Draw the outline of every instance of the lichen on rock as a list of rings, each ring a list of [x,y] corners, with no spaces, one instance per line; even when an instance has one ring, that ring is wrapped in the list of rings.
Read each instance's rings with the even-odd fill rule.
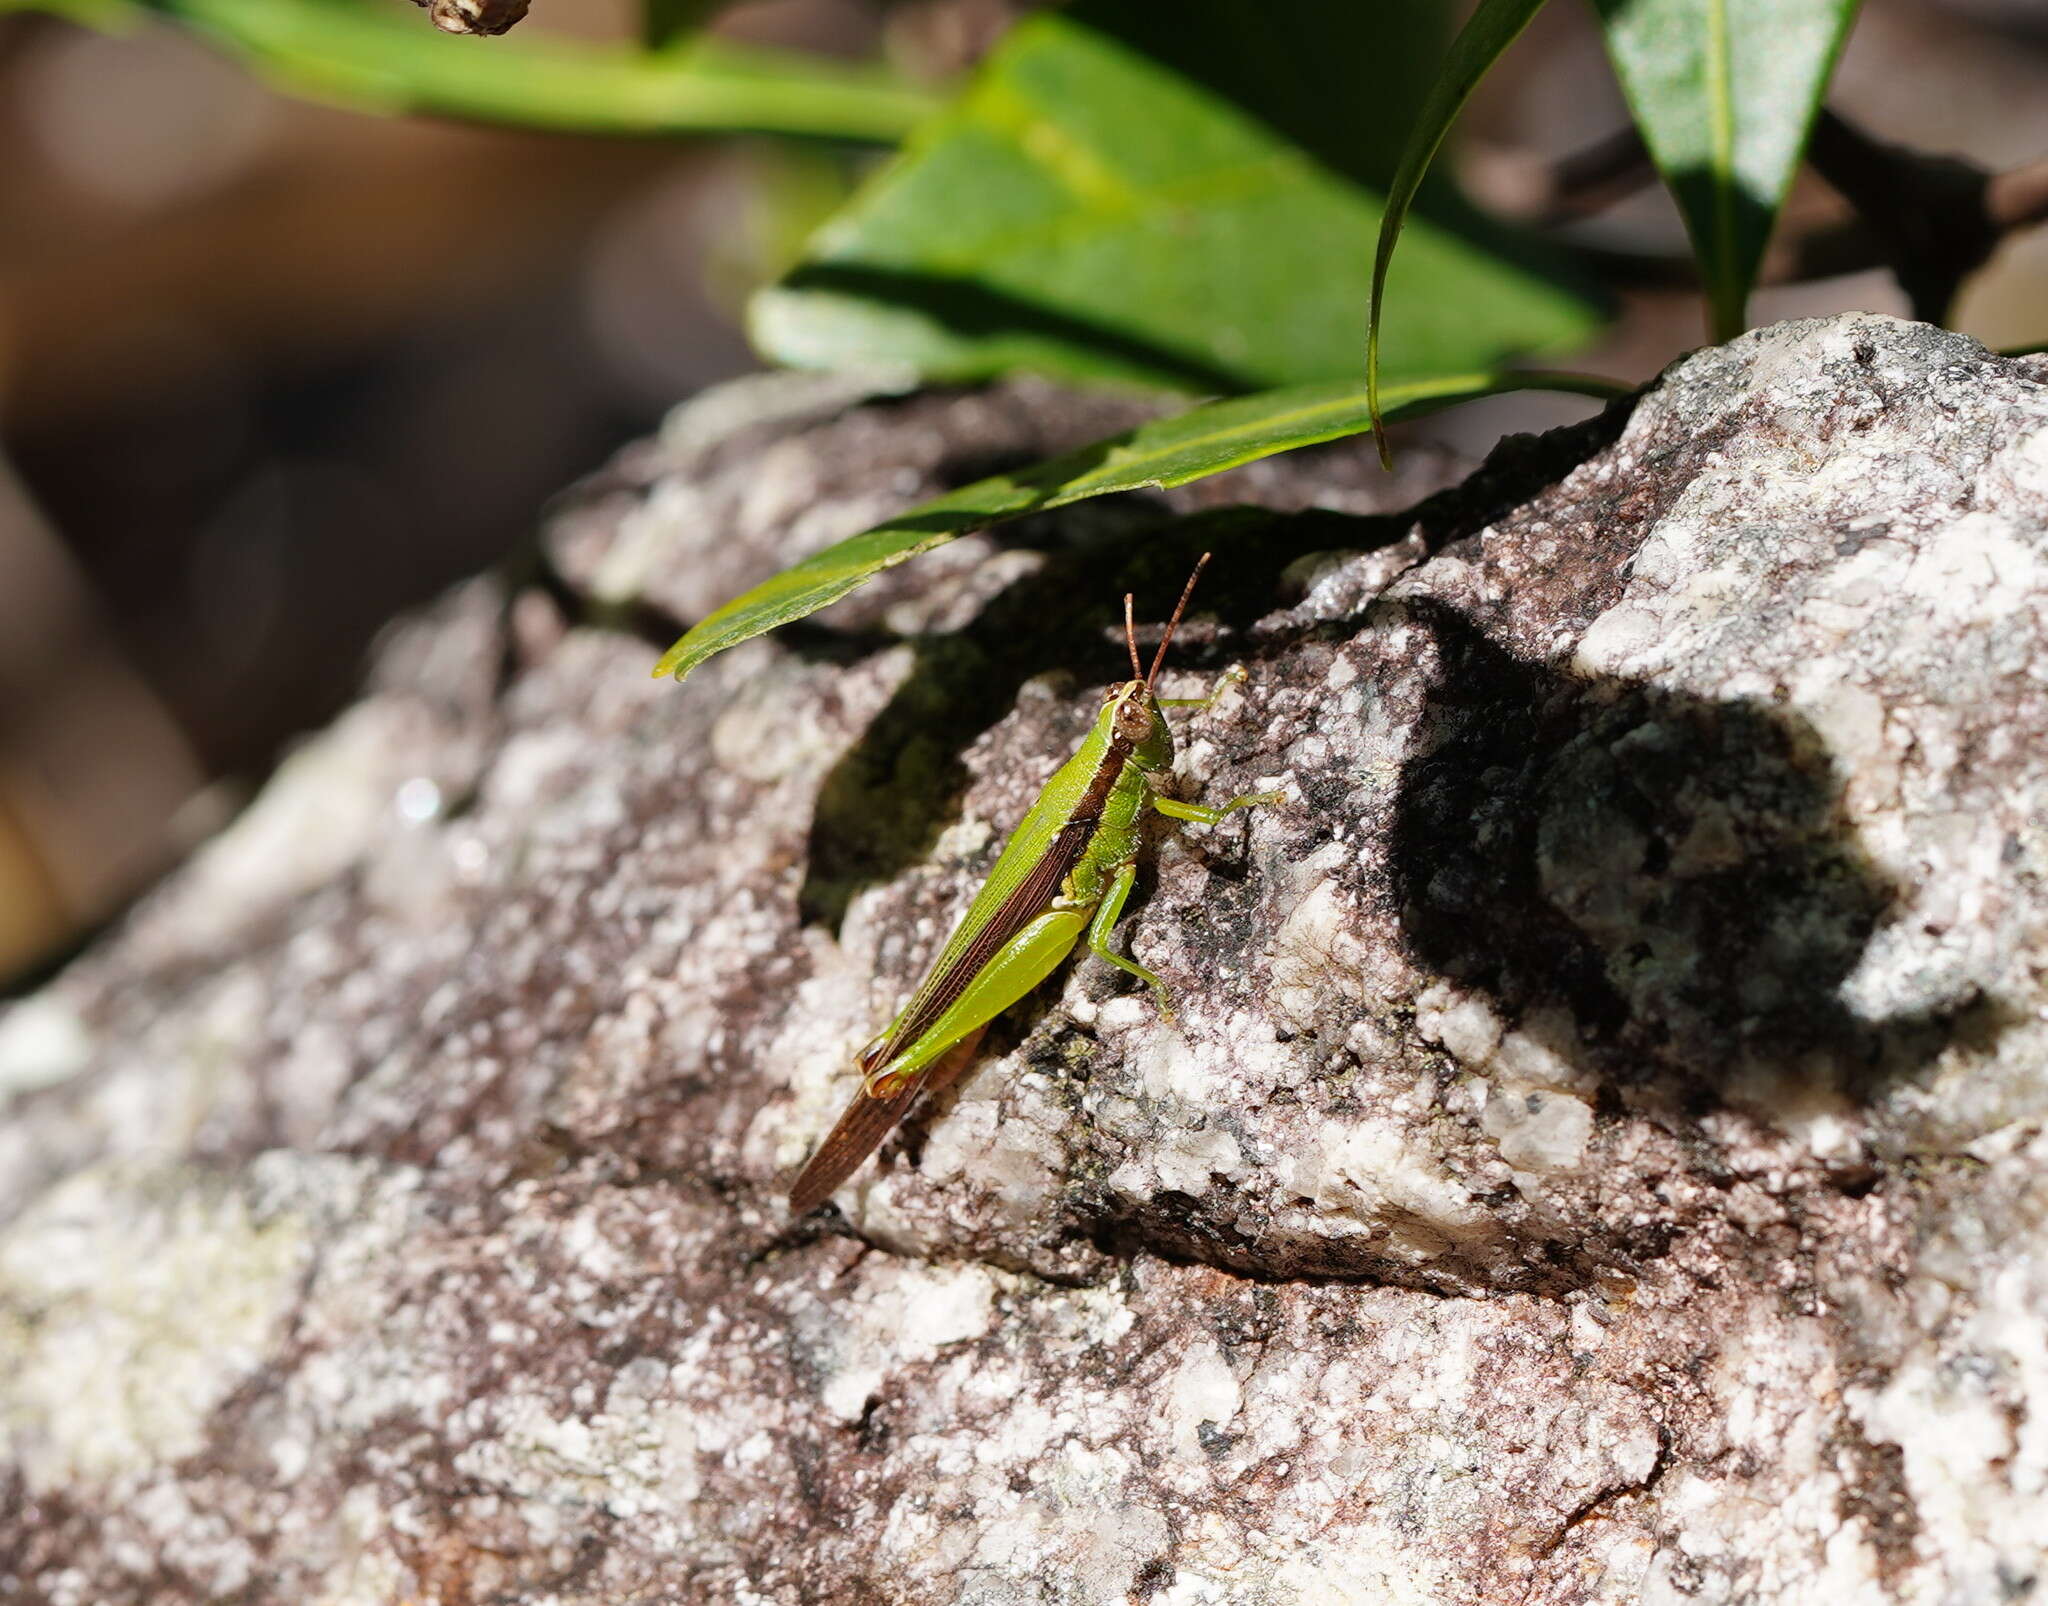
[[[784,376],[715,393],[567,505],[548,537],[559,590],[593,606],[536,633],[482,580],[386,640],[363,698],[224,836],[0,1029],[0,1596],[55,1601],[438,1599],[1017,1602],[1943,1601],[2018,1598],[2048,1566],[2048,1080],[2041,1023],[2048,945],[2048,368],[1927,327],[1862,315],[1766,328],[1677,364],[1630,409],[1498,453],[1468,479],[1426,454],[1390,484],[1355,445],[1280,459],[1166,496],[1085,504],[894,570],[804,630],[748,643],[676,687],[650,682],[635,607],[691,614],[801,554],[975,472],[1119,428],[1132,406],[1031,385],[909,398]],[[1191,798],[1278,787],[1286,804],[1160,835],[1120,939],[1176,989],[1175,1016],[1085,958],[998,1025],[975,1072],[907,1124],[821,1220],[789,1223],[778,1191],[853,1085],[852,1052],[901,1000],[1118,665],[1121,592],[1156,617],[1201,549],[1216,555],[1166,690],[1190,693],[1239,663],[1249,679],[1184,721],[1175,785]]]

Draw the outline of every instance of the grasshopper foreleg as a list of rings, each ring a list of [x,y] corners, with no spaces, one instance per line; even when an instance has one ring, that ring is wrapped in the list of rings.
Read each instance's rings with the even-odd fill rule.
[[[1222,673],[1208,694],[1201,697],[1157,699],[1160,708],[1207,708],[1216,703],[1229,689],[1248,680],[1248,673],[1241,664],[1234,664]]]
[[[1285,800],[1282,792],[1264,792],[1241,795],[1218,807],[1183,802],[1166,797],[1154,797],[1151,804],[1158,812],[1170,818],[1208,825],[1219,823],[1230,813],[1238,809],[1275,803]]]

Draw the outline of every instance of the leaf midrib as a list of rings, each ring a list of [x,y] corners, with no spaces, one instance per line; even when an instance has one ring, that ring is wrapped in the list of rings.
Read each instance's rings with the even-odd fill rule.
[[[1721,302],[1718,338],[1726,339],[1739,332],[1742,308],[1727,305],[1728,289],[1738,281],[1738,246],[1735,235],[1736,209],[1735,136],[1732,113],[1733,66],[1729,53],[1727,0],[1708,0],[1708,36],[1707,61],[1709,116],[1715,193],[1716,247],[1719,260],[1716,278],[1716,300]]]

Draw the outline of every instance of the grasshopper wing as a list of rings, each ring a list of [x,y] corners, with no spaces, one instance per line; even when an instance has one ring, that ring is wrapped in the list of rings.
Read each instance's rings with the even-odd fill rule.
[[[791,1212],[800,1217],[819,1207],[878,1147],[921,1093],[943,1091],[971,1061],[984,1032],[977,1028],[898,1092],[888,1097],[876,1097],[863,1090],[856,1095],[794,1181],[788,1194]],[[861,1070],[869,1071],[868,1055],[862,1055]]]

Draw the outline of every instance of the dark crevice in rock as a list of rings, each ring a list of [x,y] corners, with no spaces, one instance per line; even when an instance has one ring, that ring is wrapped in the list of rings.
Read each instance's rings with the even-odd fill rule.
[[[1484,529],[1528,504],[1618,439],[1645,396],[1654,392],[1655,385],[1636,395],[1612,402],[1594,417],[1537,434],[1512,434],[1499,439],[1476,470],[1455,485],[1420,502],[1406,518],[1423,534],[1429,553],[1437,552]]]
[[[1857,1427],[1853,1418],[1844,1417],[1836,1432],[1849,1470],[1836,1491],[1836,1510],[1844,1522],[1860,1519],[1877,1557],[1880,1577],[1891,1583],[1900,1583],[1913,1567],[1922,1521],[1905,1478],[1903,1453],[1897,1444],[1872,1440]]]
[[[1603,1516],[1619,1501],[1652,1493],[1673,1463],[1672,1436],[1668,1429],[1660,1425],[1657,1430],[1658,1448],[1650,1468],[1641,1479],[1608,1485],[1595,1491],[1567,1514],[1554,1532],[1533,1546],[1532,1554],[1539,1558],[1548,1557],[1579,1529]]]
[[[1400,1262],[1345,1241],[1279,1243],[1235,1229],[1191,1196],[1168,1192],[1153,1197],[1150,1209],[1096,1218],[1083,1229],[1089,1242],[1111,1259],[1127,1263],[1148,1256],[1173,1265],[1206,1267],[1255,1287],[1372,1288],[1423,1295],[1433,1300],[1475,1300],[1515,1296],[1558,1301],[1578,1285],[1554,1287],[1533,1276],[1526,1287],[1487,1286],[1474,1282],[1456,1260],[1442,1268]]]

